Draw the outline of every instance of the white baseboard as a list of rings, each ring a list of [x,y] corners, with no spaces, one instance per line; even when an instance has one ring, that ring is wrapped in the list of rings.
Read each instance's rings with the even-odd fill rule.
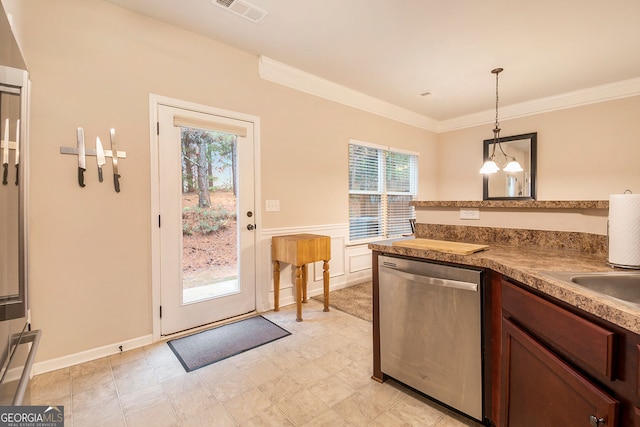
[[[105,357],[129,350],[146,346],[153,343],[152,334],[121,342],[61,357],[35,363],[33,369],[33,374],[35,375],[53,371]],[[122,351],[119,347],[122,346]]]

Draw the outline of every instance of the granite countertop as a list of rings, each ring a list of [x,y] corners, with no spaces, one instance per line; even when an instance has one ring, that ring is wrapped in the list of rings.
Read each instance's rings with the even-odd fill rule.
[[[460,255],[391,245],[394,240],[368,244],[370,249],[384,253],[401,255],[490,269],[509,277],[517,281],[635,333],[640,334],[640,305],[627,303],[582,287],[578,285],[551,277],[545,272],[601,272],[624,271],[607,265],[606,258],[601,255],[571,250],[554,249],[532,246],[512,246],[497,244],[490,244],[487,250],[468,255]]]
[[[494,208],[521,209],[575,209],[579,210],[586,209],[609,209],[609,200],[579,200],[557,201],[505,199],[507,200],[460,201],[412,201],[408,204],[417,208]]]

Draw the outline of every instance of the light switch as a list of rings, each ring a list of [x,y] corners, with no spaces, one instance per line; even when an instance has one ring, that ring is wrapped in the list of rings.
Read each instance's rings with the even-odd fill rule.
[[[280,211],[280,209],[279,200],[266,200],[265,203],[265,210],[268,212],[275,212]]]

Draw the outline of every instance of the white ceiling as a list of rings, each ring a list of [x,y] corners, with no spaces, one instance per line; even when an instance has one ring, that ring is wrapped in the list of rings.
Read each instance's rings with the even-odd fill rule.
[[[245,0],[269,13],[260,22],[252,22],[211,4],[209,0],[105,0],[110,2],[258,55],[264,56],[438,121],[449,120],[495,108],[495,77],[490,71],[498,66],[505,69],[500,75],[500,107],[522,103],[640,77],[640,0],[404,0]],[[434,94],[424,97],[419,95],[428,91]]]

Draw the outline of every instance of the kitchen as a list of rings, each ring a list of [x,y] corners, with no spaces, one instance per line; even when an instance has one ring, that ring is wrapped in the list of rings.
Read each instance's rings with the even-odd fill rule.
[[[130,350],[153,342],[155,310],[152,287],[151,214],[149,136],[149,93],[253,114],[261,118],[259,200],[280,200],[281,212],[260,211],[257,244],[257,276],[262,284],[257,300],[264,310],[271,306],[269,243],[272,235],[310,230],[331,236],[337,248],[332,252],[332,287],[336,289],[364,280],[371,275],[371,255],[366,245],[347,246],[347,143],[350,138],[403,148],[419,153],[419,200],[482,200],[482,177],[477,173],[482,159],[482,141],[491,136],[492,114],[475,125],[440,132],[362,110],[276,84],[259,76],[260,59],[255,55],[102,1],[25,2],[2,0],[11,17],[32,81],[31,108],[30,272],[32,323],[44,332],[36,363],[36,374],[112,354],[119,344]],[[614,86],[599,102],[577,102],[570,108],[547,108],[526,114],[510,113],[506,100],[501,105],[503,136],[538,131],[538,200],[608,200],[609,194],[640,190],[640,174],[637,169],[640,101],[636,74],[626,77],[627,85]],[[73,145],[78,125],[95,134],[114,125],[119,130],[119,149],[128,151],[120,166],[122,191],[116,195],[111,188],[90,186],[81,194],[77,186],[73,160],[60,154],[59,147]],[[606,234],[606,213],[547,210],[533,212],[483,211],[477,225]],[[518,89],[508,82],[518,71],[489,59],[478,74],[486,76],[486,103],[477,111],[493,109],[493,81],[489,71],[497,65],[505,67],[500,94],[506,99]],[[457,208],[417,212],[418,223],[460,224]],[[291,285],[283,287],[282,301],[293,302]],[[543,84],[553,84],[552,73],[539,77]],[[263,60],[263,71],[279,64]],[[319,292],[320,280],[309,285]]]

